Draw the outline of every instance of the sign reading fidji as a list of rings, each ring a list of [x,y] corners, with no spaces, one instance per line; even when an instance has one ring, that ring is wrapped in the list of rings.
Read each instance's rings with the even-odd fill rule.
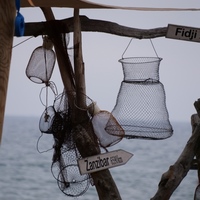
[[[183,26],[169,24],[168,27],[166,37],[167,38],[168,38],[183,40],[196,42],[200,42],[200,29],[198,28]]]

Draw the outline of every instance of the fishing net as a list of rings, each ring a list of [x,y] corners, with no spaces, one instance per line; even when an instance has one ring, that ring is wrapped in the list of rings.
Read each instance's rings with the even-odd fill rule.
[[[89,187],[90,182],[89,181],[89,177],[87,174],[83,175],[80,175],[79,169],[77,164],[72,164],[64,167],[60,172],[57,179],[58,185],[61,191],[68,196],[75,197],[79,196],[85,193]]]
[[[98,139],[101,146],[105,148],[110,146],[114,145],[122,140],[124,135],[124,131],[113,116],[112,114],[107,111],[101,111],[99,112],[93,116],[92,120],[92,124],[94,129],[94,133],[95,133]],[[107,132],[106,132],[105,128],[108,122],[109,119],[111,124],[112,123],[113,123],[118,131],[114,134],[110,134]]]
[[[40,118],[39,127],[41,132],[53,135],[54,139],[54,153],[53,155],[51,169],[53,177],[57,180],[57,183],[60,190],[65,194],[72,197],[76,197],[81,195],[86,192],[91,182],[91,178],[90,175],[81,175],[77,163],[77,159],[82,158],[77,148],[73,137],[72,130],[72,118],[71,114],[73,109],[68,102],[68,96],[65,91],[57,96],[54,101],[53,106],[49,106],[43,113]],[[71,93],[70,96],[75,98],[75,94]],[[75,107],[75,100],[74,105]]]
[[[122,81],[120,89],[117,98],[116,104],[112,112],[112,114],[125,132],[125,137],[131,139],[131,138],[152,139],[163,139],[167,138],[171,136],[173,132],[172,127],[169,121],[169,117],[168,112],[166,106],[166,98],[163,84],[159,80],[159,66],[161,59],[157,57],[134,57],[132,58],[125,58],[120,60],[123,66],[124,80]],[[116,125],[113,125],[112,120],[108,120],[105,130],[112,135],[119,135],[119,130],[117,130]]]
[[[43,37],[43,45],[39,47],[36,48],[33,52],[28,63],[26,70],[26,74],[29,79],[34,82],[40,84],[44,83],[48,85],[48,83],[50,79],[51,78],[55,63],[56,57],[55,53],[52,49],[53,46],[51,40],[48,39],[48,37]]]
[[[45,107],[44,111],[41,116],[39,122],[39,128],[42,134],[39,138],[38,143],[43,134],[52,135],[54,140],[53,149],[54,150],[52,160],[51,171],[53,176],[57,181],[58,186],[61,191],[69,197],[76,197],[81,195],[88,190],[89,185],[93,183],[89,174],[81,175],[77,164],[77,160],[82,158],[77,148],[73,134],[72,125],[80,123],[81,124],[91,123],[90,121],[93,111],[93,101],[84,94],[81,94],[77,97],[74,91],[65,91],[57,96],[57,89],[54,83],[50,80],[54,67],[56,55],[52,49],[53,45],[49,37],[43,37],[43,45],[34,50],[31,56],[26,69],[26,74],[29,79],[34,82],[40,84],[44,83],[46,85],[41,90],[40,97],[41,102]],[[73,69],[68,53],[67,45],[69,44],[69,34],[58,34],[56,29],[54,29],[52,35],[50,36],[54,44],[65,59],[63,64],[65,65],[67,71],[70,75],[72,85],[75,87]],[[48,88],[52,90],[54,94],[54,98],[53,105],[48,106],[49,95]],[[81,120],[77,121],[74,116],[79,115]],[[45,151],[38,151],[41,153],[48,151],[49,149]],[[55,36],[59,37],[55,40]],[[45,100],[41,98],[45,96]],[[76,131],[76,135],[80,134]]]

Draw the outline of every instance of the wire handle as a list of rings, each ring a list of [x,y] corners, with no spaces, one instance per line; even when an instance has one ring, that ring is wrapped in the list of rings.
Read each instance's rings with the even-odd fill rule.
[[[132,37],[131,40],[129,42],[122,55],[122,59],[125,58],[123,57],[125,53],[130,45],[133,39]]]
[[[124,55],[129,47],[133,39],[132,37],[131,40],[129,42],[122,55],[122,60],[124,57]],[[155,48],[152,40],[150,39],[149,39],[151,43],[153,49],[157,57],[159,57],[157,52]]]

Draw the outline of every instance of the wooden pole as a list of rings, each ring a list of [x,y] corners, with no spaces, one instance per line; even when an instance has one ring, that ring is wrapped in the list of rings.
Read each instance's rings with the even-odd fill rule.
[[[169,170],[162,175],[160,182],[158,186],[158,189],[154,197],[151,198],[151,200],[161,200],[159,199],[165,200],[169,200],[171,196],[176,189],[187,174],[191,167],[192,162],[195,155],[197,155],[200,151],[200,145],[199,147],[200,139],[200,124],[195,121],[196,125],[193,129],[193,133],[186,145],[181,154],[177,160],[173,165],[169,167]],[[194,103],[195,107],[199,117],[200,115],[200,99]],[[193,119],[194,121],[194,116]]]
[[[15,0],[10,0],[8,1],[0,1],[0,143],[2,138],[3,126],[5,109],[7,92],[9,75],[11,58],[14,30],[14,22],[16,14]]]
[[[76,124],[78,124],[74,130],[74,139],[76,143],[78,149],[82,157],[87,157],[93,155],[100,154],[99,149],[94,137],[92,136],[94,135],[91,123],[82,123],[87,116],[87,112],[84,111],[86,107],[86,91],[84,67],[82,52],[81,26],[79,15],[79,9],[74,9],[74,68],[75,72],[76,92],[76,100],[77,106],[81,108],[76,110]],[[91,174],[97,191],[98,192],[99,200],[121,200],[120,194],[112,177],[108,169]]]
[[[81,26],[79,16],[79,9],[74,9],[74,63],[75,77],[76,87],[77,99],[79,106],[84,106],[84,102],[83,100],[84,98],[83,94],[86,94],[85,77],[84,66],[82,54],[82,47],[81,30]],[[83,105],[81,105],[82,103],[83,103]]]
[[[76,92],[76,100],[75,105],[76,103],[77,108],[81,108],[75,110],[76,112],[75,123],[78,124],[82,121],[86,120],[88,119],[88,115],[86,111],[87,110],[86,99],[87,98],[85,94],[86,94],[85,74],[84,62],[83,61],[82,50],[81,25],[79,15],[79,9],[74,9],[74,32],[73,36],[74,42],[74,70],[75,74]]]
[[[50,36],[54,45],[55,50],[57,58],[59,68],[63,84],[66,91],[68,95],[69,101],[69,102],[71,105],[71,107],[73,107],[74,101],[74,96],[72,95],[75,91],[75,85],[73,77],[74,76],[73,71],[70,60],[69,61],[69,56],[64,53],[65,49],[64,49],[62,40],[59,33],[57,31],[58,26],[55,27],[50,25],[50,27],[48,27],[50,33],[52,34]],[[55,18],[51,8],[41,8],[47,21],[55,20]]]
[[[100,152],[98,145],[95,139],[92,126],[88,117],[85,110],[74,109],[73,115],[75,115],[73,119],[73,127],[74,125],[73,133],[73,137],[79,151],[82,157],[86,157],[99,154]],[[85,93],[85,81],[84,68],[82,56],[81,37],[81,30],[79,20],[79,13],[77,9],[75,12],[76,19],[74,21],[77,26],[75,29],[74,41],[75,45],[75,52],[74,50],[75,55],[74,60],[75,58],[75,83],[76,99],[76,103],[77,107],[85,106],[85,102],[84,98],[86,98]],[[99,196],[99,200],[121,200],[120,194],[110,173],[108,169],[91,174]],[[67,82],[70,78],[70,72],[67,68],[64,62],[58,62],[65,88],[67,90],[71,88],[71,83]],[[51,8],[41,8],[47,20],[53,20],[54,18]],[[56,46],[54,46],[56,51],[58,61],[61,60],[66,59],[61,56],[62,52],[58,50]],[[63,78],[63,73],[64,73],[66,78]],[[80,123],[83,121],[85,123]],[[71,101],[71,99],[68,100]]]
[[[192,114],[191,121],[191,122],[193,130],[195,130],[196,126],[200,123],[200,104],[198,102],[200,101],[196,101],[194,104],[195,109],[197,110],[197,114],[193,115]],[[196,153],[196,159],[198,167],[197,171],[199,183],[200,185],[200,147]]]

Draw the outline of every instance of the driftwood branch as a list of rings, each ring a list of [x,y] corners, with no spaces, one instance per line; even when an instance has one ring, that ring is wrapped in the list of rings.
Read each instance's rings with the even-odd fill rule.
[[[191,136],[186,145],[183,151],[177,161],[173,165],[169,167],[169,170],[162,175],[161,180],[158,186],[158,190],[154,197],[150,199],[153,200],[160,200],[160,199],[164,200],[168,200],[174,191],[179,185],[190,169],[194,157],[200,150],[200,145],[199,147],[200,139],[200,124],[196,122],[196,127],[194,128],[192,136]],[[194,103],[196,108],[200,108],[200,99]],[[197,109],[198,115],[200,115],[200,109]],[[192,119],[194,119],[193,116]]]
[[[82,54],[81,30],[81,26],[79,14],[79,10],[74,8],[74,69],[75,73],[76,91],[76,103],[79,108],[85,108],[86,104],[86,98],[85,94],[86,92],[85,83],[85,79],[84,66]],[[99,154],[99,150],[96,139],[94,136],[92,125],[88,120],[89,123],[83,124],[84,128],[80,125],[76,126],[75,131],[73,135],[78,149],[82,157],[87,157],[93,155]],[[92,173],[91,176],[92,177],[100,200],[121,200],[120,194],[112,177],[108,169],[100,172]],[[76,109],[76,123],[80,124],[83,120],[87,120],[86,116],[88,116],[86,112],[82,110]]]
[[[75,67],[75,84],[73,83],[74,77],[72,73],[71,65],[69,64],[69,60],[68,55],[65,55],[62,43],[62,39],[60,37],[61,33],[57,32],[59,30],[63,31],[63,27],[58,24],[55,24],[54,16],[51,8],[41,8],[47,20],[47,25],[46,27],[49,32],[48,33],[52,40],[55,48],[59,67],[63,83],[69,99],[69,103],[73,109],[72,118],[72,126],[74,127],[73,134],[74,140],[79,151],[82,157],[88,157],[92,155],[100,154],[100,150],[97,141],[97,139],[94,134],[91,122],[88,116],[87,110],[82,110],[77,108],[82,108],[85,104],[84,97],[86,99],[85,92],[84,66],[83,64],[81,42],[81,34],[79,20],[79,13],[76,9],[74,13],[75,15],[74,21],[75,25],[74,41]],[[93,173],[91,175],[99,197],[99,200],[121,200],[120,194],[114,181],[108,169],[102,171]],[[52,20],[49,24],[48,20]],[[76,107],[74,105],[76,101]],[[82,125],[76,125],[80,123]],[[71,95],[76,93],[76,95]],[[60,30],[59,27],[62,27]],[[77,98],[75,102],[75,98]]]
[[[120,194],[112,177],[109,170],[105,168],[105,170],[98,171],[93,173],[91,173],[98,195],[98,199],[101,200],[121,200]],[[79,151],[82,155],[82,157],[87,157],[95,155],[100,153],[98,146],[94,141],[90,135],[88,133],[93,131],[91,128],[90,124],[86,125],[85,123],[84,126],[78,125],[74,128],[73,136],[76,143],[77,147]]]
[[[84,16],[80,16],[81,30],[81,31],[90,32],[100,32],[117,35],[119,36],[130,37],[141,39],[146,39],[159,37],[163,37],[165,36],[167,31],[167,27],[156,28],[152,29],[142,29],[132,28],[120,25],[119,24],[107,21],[90,19],[88,17]],[[48,34],[48,31],[49,23],[52,23],[52,21],[47,21],[49,22],[42,22],[26,23],[25,26],[25,32],[24,36],[35,36]],[[75,31],[74,30],[74,19],[72,18],[66,18],[68,19],[60,20],[56,20],[54,21],[54,25],[58,24],[62,26],[63,28],[62,30],[67,33]]]
[[[195,109],[196,109],[198,114],[194,115],[193,116],[192,124],[193,130],[200,122],[200,104],[199,106],[198,102],[196,102],[194,103]],[[200,154],[200,148],[199,148],[196,153],[197,169],[199,183],[200,183]],[[199,190],[200,184],[199,185],[198,187],[197,185],[196,191],[198,188]],[[197,200],[197,192],[195,192],[196,198]]]

